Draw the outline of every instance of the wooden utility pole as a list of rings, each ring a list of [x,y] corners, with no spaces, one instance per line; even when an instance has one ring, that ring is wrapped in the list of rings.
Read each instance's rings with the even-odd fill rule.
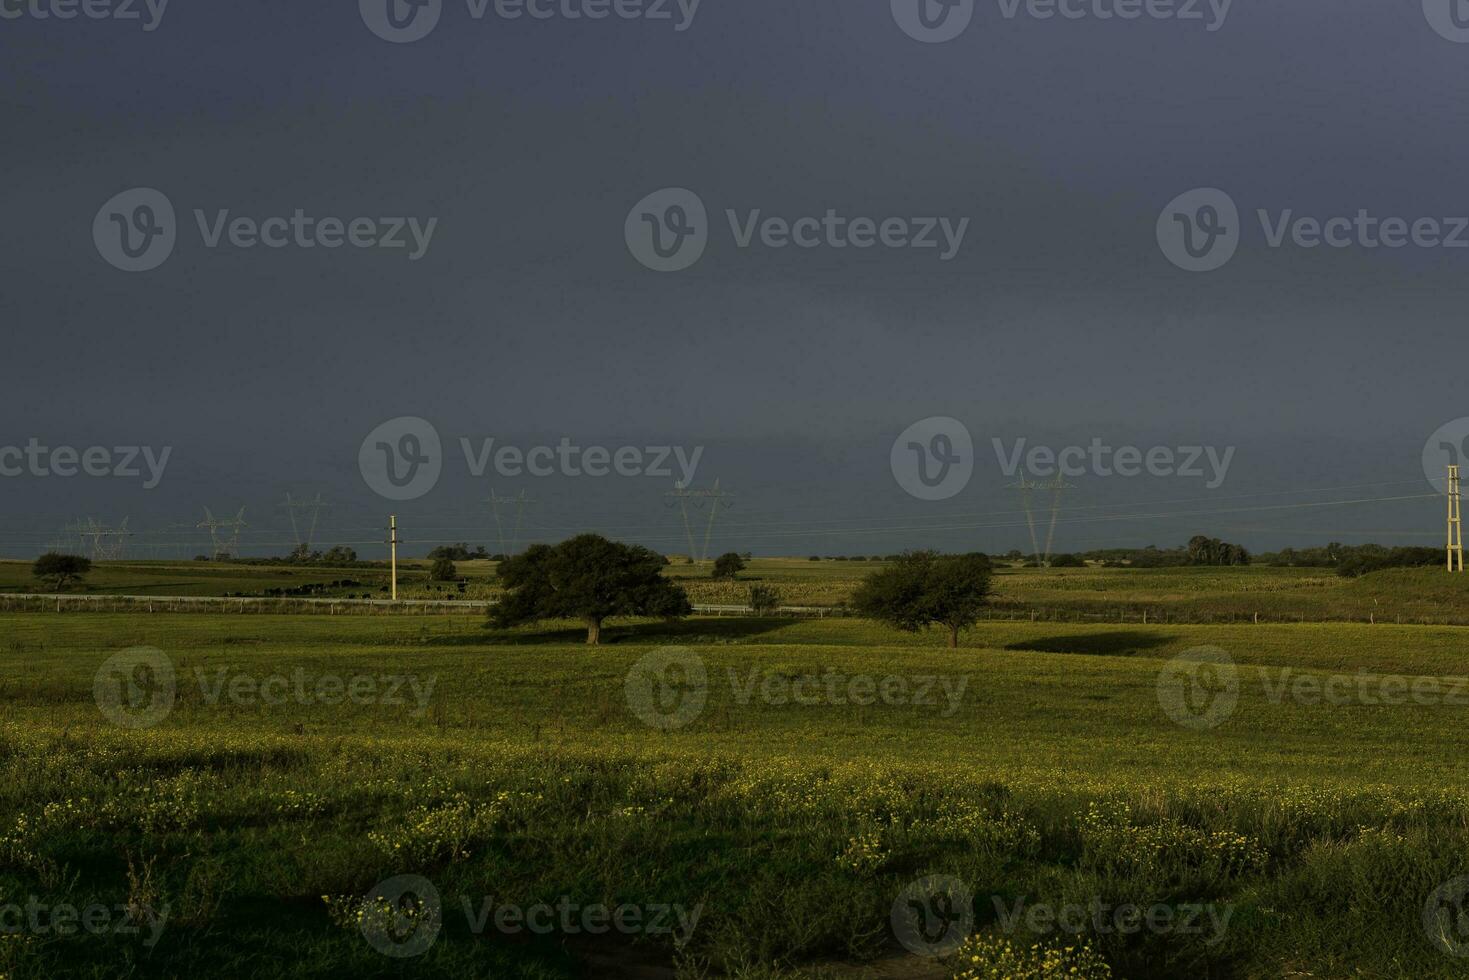
[[[390,516],[390,537],[389,541],[391,552],[391,599],[396,602],[398,598],[397,577],[397,548],[399,541],[397,533],[396,516]]]
[[[1450,572],[1462,572],[1464,568],[1461,511],[1461,495],[1459,465],[1448,465],[1448,507],[1447,530],[1447,567]]]

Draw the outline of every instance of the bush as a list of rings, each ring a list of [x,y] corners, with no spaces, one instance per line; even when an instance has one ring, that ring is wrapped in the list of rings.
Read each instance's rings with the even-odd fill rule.
[[[54,589],[59,591],[72,581],[78,581],[91,570],[92,562],[86,557],[49,552],[37,558],[33,565],[32,572],[37,579],[51,583]]]
[[[763,615],[773,613],[780,604],[780,594],[777,589],[763,585],[753,585],[749,591],[749,605],[754,613]]]
[[[712,573],[712,578],[724,580],[733,580],[738,577],[738,573],[746,568],[746,564],[743,558],[737,553],[729,552],[718,557],[715,562]]]

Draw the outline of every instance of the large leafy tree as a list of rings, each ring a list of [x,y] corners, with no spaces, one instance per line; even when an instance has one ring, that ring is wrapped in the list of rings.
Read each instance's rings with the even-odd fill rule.
[[[582,534],[555,546],[537,545],[499,565],[498,576],[507,593],[490,611],[491,621],[501,628],[544,619],[575,618],[587,624],[587,644],[598,645],[604,619],[615,616],[687,616],[692,610],[685,590],[661,575],[668,559],[646,548],[610,541],[596,534]]]
[[[713,567],[712,577],[716,579],[734,580],[738,577],[738,573],[746,569],[746,562],[738,553],[730,552],[717,557]]]
[[[920,632],[938,624],[948,630],[948,647],[957,648],[960,629],[975,625],[991,594],[991,568],[988,558],[981,554],[946,556],[927,551],[906,552],[892,564],[868,576],[853,594],[853,605],[860,614],[909,632]]]
[[[78,581],[90,571],[92,566],[90,559],[80,556],[49,552],[37,558],[32,567],[33,576],[38,579],[51,583],[55,590],[59,591],[72,581]]]

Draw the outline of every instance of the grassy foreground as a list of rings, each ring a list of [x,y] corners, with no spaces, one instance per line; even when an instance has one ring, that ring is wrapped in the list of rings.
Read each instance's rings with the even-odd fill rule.
[[[1160,627],[993,623],[971,633],[958,653],[856,621],[709,620],[623,624],[601,650],[582,647],[576,629],[491,633],[473,616],[426,619],[182,615],[35,614],[0,617],[0,931],[35,907],[111,908],[110,926],[63,935],[33,927],[0,932],[0,976],[73,976],[953,976],[1462,977],[1469,945],[1455,880],[1469,872],[1469,787],[1462,776],[1469,694],[1455,686],[1465,644],[1458,629],[1379,625]],[[172,708],[151,727],[127,729],[104,717],[93,682],[108,657],[139,645],[157,648],[176,672]],[[1202,689],[1170,701],[1173,658],[1205,643],[1228,652]],[[439,902],[389,910],[362,896],[406,876],[431,883]],[[159,676],[131,671],[124,700],[101,702],[127,711],[156,704]],[[647,655],[673,646],[678,669],[666,685],[642,685]],[[540,905],[557,919],[548,931],[516,924]],[[913,890],[934,875],[949,876],[938,902]],[[1227,712],[1217,708],[1223,668],[1237,687]],[[972,932],[981,937],[955,957],[950,939]],[[421,956],[397,953],[433,933]],[[915,931],[903,927],[907,908],[922,911]]]

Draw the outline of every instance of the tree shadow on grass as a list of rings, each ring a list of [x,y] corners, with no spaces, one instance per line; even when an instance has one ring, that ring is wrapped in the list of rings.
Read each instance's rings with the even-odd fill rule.
[[[728,618],[698,618],[685,620],[621,623],[614,621],[602,627],[601,645],[665,643],[702,644],[722,644],[748,642],[754,638],[782,630],[799,621],[794,619],[769,617],[732,617]],[[546,629],[497,629],[487,624],[483,636],[466,638],[465,642],[479,644],[487,641],[499,645],[552,645],[585,644],[587,632],[585,626],[568,624]]]
[[[1141,631],[1118,631],[1102,633],[1065,635],[1018,642],[1005,646],[1006,650],[1073,654],[1095,656],[1133,656],[1150,649],[1162,646],[1169,642],[1169,638],[1157,633]]]

